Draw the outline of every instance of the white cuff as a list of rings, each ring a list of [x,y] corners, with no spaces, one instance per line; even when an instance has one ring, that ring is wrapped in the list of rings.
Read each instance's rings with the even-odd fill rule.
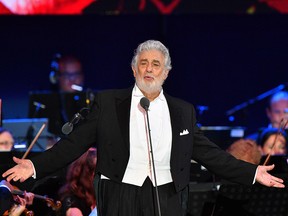
[[[258,165],[254,176],[253,183],[252,183],[253,185],[256,181],[256,178],[258,170]]]
[[[36,179],[36,172],[33,162],[31,160],[27,160],[32,164],[33,169],[33,173],[32,178]]]

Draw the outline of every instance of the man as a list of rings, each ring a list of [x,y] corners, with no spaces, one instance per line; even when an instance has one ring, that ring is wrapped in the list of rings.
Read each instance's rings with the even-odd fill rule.
[[[42,177],[53,171],[66,165],[81,155],[94,143],[98,145],[96,173],[100,178],[96,188],[98,197],[97,206],[100,216],[150,216],[162,214],[166,216],[185,215],[185,207],[188,188],[191,157],[216,174],[231,181],[252,185],[254,179],[261,184],[280,188],[284,187],[283,180],[270,175],[267,171],[273,169],[273,165],[269,166],[257,166],[236,159],[208,140],[197,127],[194,108],[191,104],[163,93],[162,86],[171,69],[171,59],[167,48],[160,41],[148,40],[138,46],[131,64],[136,83],[133,88],[118,90],[109,90],[97,94],[94,105],[90,114],[68,137],[61,140],[46,152],[30,161],[13,158],[17,165],[3,174],[8,180],[23,181],[36,174],[37,178]],[[150,123],[145,121],[146,113],[139,103],[144,96],[150,100],[149,112]],[[147,122],[151,127],[151,135],[153,154],[148,141],[149,137]],[[154,178],[153,161],[155,163],[156,183]],[[156,185],[158,192],[155,199],[155,189]]]
[[[83,91],[85,78],[81,61],[76,57],[72,55],[61,55],[56,52],[51,63],[51,70],[49,76],[53,91],[52,92],[44,91],[45,92],[37,91],[30,93],[29,110],[28,116],[32,118],[49,118],[48,131],[57,137],[49,140],[49,146],[53,145],[57,139],[63,135],[61,131],[63,125],[72,119],[75,114],[82,108],[89,105],[88,102],[90,98],[90,91]]]
[[[281,127],[281,123],[286,123],[281,120],[288,120],[288,93],[285,91],[281,91],[276,93],[271,97],[268,108],[266,109],[266,113],[270,123],[268,127],[278,128]]]
[[[82,69],[82,65],[80,61],[80,60],[73,56],[64,56],[59,59],[58,66],[58,83],[59,91],[62,92],[76,92],[80,90],[78,88],[77,90],[77,86],[82,87],[83,87],[84,81],[84,74]],[[72,85],[76,85],[76,88],[74,86]]]
[[[13,148],[14,143],[14,139],[12,135],[9,131],[5,129],[0,127],[0,152],[3,151],[11,151]]]
[[[279,91],[271,96],[269,100],[269,103],[266,109],[266,114],[269,121],[269,123],[267,127],[263,127],[259,128],[257,132],[247,135],[246,138],[251,139],[256,141],[259,146],[260,142],[261,134],[265,129],[270,128],[274,128],[278,129],[284,127],[285,124],[288,119],[288,92],[284,91]],[[287,130],[288,124],[286,124],[285,130]]]

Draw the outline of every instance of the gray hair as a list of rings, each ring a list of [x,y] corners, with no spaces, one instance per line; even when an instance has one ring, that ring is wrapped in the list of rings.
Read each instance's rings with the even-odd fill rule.
[[[141,52],[151,50],[157,50],[161,52],[164,56],[164,62],[166,70],[170,71],[172,68],[171,63],[171,59],[168,48],[165,47],[160,41],[152,40],[148,40],[140,44],[139,45],[135,51],[131,62],[131,66],[135,68],[136,68],[138,61],[138,57]]]
[[[273,103],[277,102],[281,100],[288,100],[288,92],[286,91],[280,91],[278,92],[273,95],[272,96],[270,99],[270,105]]]

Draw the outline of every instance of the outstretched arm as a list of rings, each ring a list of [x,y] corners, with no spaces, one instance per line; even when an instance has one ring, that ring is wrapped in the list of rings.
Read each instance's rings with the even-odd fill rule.
[[[259,183],[266,186],[271,187],[283,188],[286,186],[283,184],[283,180],[272,175],[267,172],[268,171],[272,170],[274,167],[274,165],[265,166],[259,165],[257,169],[256,180]]]
[[[10,182],[13,178],[13,181],[18,181],[23,182],[34,175],[34,170],[33,165],[31,161],[27,159],[21,159],[14,157],[13,158],[13,159],[16,164],[18,165],[16,165],[2,174],[2,177],[5,178],[7,177],[7,181]]]

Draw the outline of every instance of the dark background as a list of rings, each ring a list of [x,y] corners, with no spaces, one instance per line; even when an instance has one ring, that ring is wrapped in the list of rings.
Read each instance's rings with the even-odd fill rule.
[[[130,63],[134,50],[138,44],[148,39],[155,39],[160,40],[169,48],[172,59],[173,68],[164,86],[165,91],[174,96],[180,97],[192,103],[196,106],[202,105],[210,107],[199,118],[201,125],[233,125],[244,126],[252,131],[261,126],[265,126],[268,122],[265,114],[266,98],[235,113],[235,122],[229,122],[226,111],[280,85],[286,83],[288,68],[287,60],[288,36],[288,16],[277,14],[247,15],[227,14],[188,14],[164,16],[160,15],[133,15],[112,16],[100,15],[62,16],[0,16],[0,37],[1,41],[0,56],[0,67],[1,75],[0,96],[3,106],[3,119],[28,117],[28,92],[32,90],[39,90],[50,89],[51,85],[48,79],[52,57],[55,53],[71,53],[77,55],[83,62],[86,75],[86,87],[96,89],[123,88],[133,85],[134,81],[130,67]]]

